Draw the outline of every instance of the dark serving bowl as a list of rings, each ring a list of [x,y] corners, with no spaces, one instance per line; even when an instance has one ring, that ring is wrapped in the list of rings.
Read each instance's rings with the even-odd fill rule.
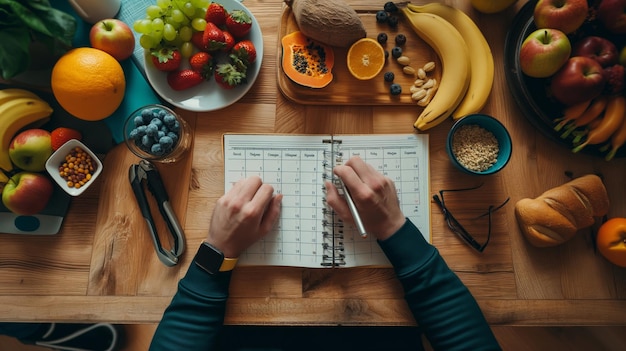
[[[565,139],[561,138],[562,131],[554,131],[554,120],[562,115],[564,106],[550,97],[549,87],[550,79],[546,78],[541,79],[528,77],[521,72],[519,57],[519,51],[522,43],[526,37],[536,29],[533,18],[533,13],[537,0],[531,0],[524,5],[515,17],[506,38],[504,49],[504,65],[507,82],[510,90],[518,106],[523,114],[532,125],[548,138],[569,149],[573,148],[572,135]],[[575,39],[589,34],[608,36],[596,23],[588,23],[569,39]],[[589,145],[579,152],[601,157],[605,157],[606,153],[599,150],[601,145]],[[626,157],[626,148],[623,148],[616,153],[615,157]],[[614,38],[613,39],[622,42],[624,38]]]

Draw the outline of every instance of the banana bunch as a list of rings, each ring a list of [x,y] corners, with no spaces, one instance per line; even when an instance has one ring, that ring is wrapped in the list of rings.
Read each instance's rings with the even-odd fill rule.
[[[43,122],[49,118],[53,110],[47,102],[28,90],[13,88],[0,89],[0,175],[1,171],[10,172],[13,168],[8,151],[12,139],[20,130],[33,124]]]
[[[417,35],[433,48],[442,62],[442,76],[440,80],[438,91],[429,104],[418,117],[414,125],[416,129],[423,131],[431,128],[439,124],[451,116],[458,119],[470,114],[479,112],[485,105],[492,89],[494,74],[494,60],[488,43],[480,30],[469,16],[461,11],[448,5],[433,2],[425,5],[415,5],[410,3],[400,9]]]

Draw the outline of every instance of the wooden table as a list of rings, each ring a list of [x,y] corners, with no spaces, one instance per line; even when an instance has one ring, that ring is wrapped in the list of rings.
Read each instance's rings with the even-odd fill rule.
[[[0,234],[0,321],[107,321],[119,323],[154,323],[159,321],[208,228],[213,205],[223,192],[223,165],[221,138],[224,132],[302,133],[412,133],[417,111],[414,106],[332,106],[295,104],[286,99],[277,88],[277,34],[282,5],[280,0],[246,0],[245,4],[254,13],[262,28],[264,39],[263,65],[259,78],[248,94],[236,104],[218,111],[203,113],[179,111],[196,128],[193,153],[178,165],[159,167],[174,206],[185,228],[188,249],[177,267],[167,268],[157,259],[144,222],[140,216],[127,179],[128,166],[137,160],[120,144],[106,156],[104,172],[91,189],[73,201],[61,232],[57,235],[36,237]],[[510,196],[511,202],[495,214],[491,242],[483,254],[476,253],[449,231],[438,208],[431,209],[433,243],[477,299],[491,325],[625,325],[626,318],[626,270],[611,265],[595,252],[589,233],[582,233],[562,246],[540,249],[530,246],[519,232],[513,210],[515,202],[524,197],[535,197],[549,188],[567,182],[566,170],[577,176],[589,173],[602,173],[612,203],[609,216],[626,216],[626,196],[623,183],[626,166],[625,158],[607,162],[600,158],[577,154],[543,136],[525,119],[509,93],[502,64],[504,39],[512,18],[525,1],[498,15],[482,15],[471,9],[468,1],[452,0],[445,2],[462,9],[472,16],[483,30],[492,48],[496,64],[496,73],[493,92],[484,112],[500,118],[511,133],[514,145],[511,161],[500,174],[482,178],[462,174],[450,165],[443,142],[452,120],[430,130],[431,191],[471,186],[483,182],[483,187],[471,194],[461,195],[466,201],[459,214],[498,203]],[[379,268],[331,269],[305,269],[289,267],[240,267],[234,273],[226,318],[227,324],[320,325],[413,325],[414,321],[403,299],[403,293],[391,269]],[[351,1],[354,6],[382,7],[383,1]],[[469,229],[479,234],[485,226],[473,225]]]

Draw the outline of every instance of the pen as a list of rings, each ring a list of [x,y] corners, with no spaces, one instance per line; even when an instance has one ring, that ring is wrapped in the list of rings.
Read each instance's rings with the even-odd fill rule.
[[[367,237],[367,233],[364,226],[361,218],[358,212],[355,204],[347,188],[341,179],[340,180],[343,191],[344,198],[345,198],[354,220],[357,228],[360,234],[363,238]]]

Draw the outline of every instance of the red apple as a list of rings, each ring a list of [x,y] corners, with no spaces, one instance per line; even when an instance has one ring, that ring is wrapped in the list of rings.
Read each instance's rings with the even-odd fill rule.
[[[602,0],[598,7],[597,14],[598,18],[603,24],[606,29],[615,34],[626,34],[626,0]]]
[[[17,134],[12,140],[9,147],[9,156],[14,165],[25,171],[39,172],[45,170],[45,163],[52,153],[51,134],[46,130],[34,128],[25,130]]]
[[[565,64],[551,79],[550,87],[552,94],[556,100],[566,105],[572,105],[586,100],[590,100],[600,95],[605,87],[606,82],[602,66],[596,61],[588,57],[576,56],[570,58]]]
[[[22,215],[33,215],[43,210],[47,205],[53,193],[53,182],[45,175],[40,173],[28,172],[21,172],[12,176],[4,187],[2,194],[2,201],[5,207],[15,214]]]
[[[531,77],[540,78],[548,77],[556,73],[569,58],[571,51],[571,45],[567,36],[559,30],[545,28],[547,29],[539,29],[531,33],[523,42],[520,49],[519,59],[522,72]]]
[[[549,28],[558,29],[567,34],[573,33],[583,24],[588,14],[588,7],[587,0],[539,0],[535,6],[534,11],[534,22],[538,28]]]
[[[612,66],[618,62],[618,51],[616,46],[610,40],[597,36],[587,36],[574,43],[572,50],[572,56],[585,56],[594,59],[604,67]]]
[[[89,35],[90,43],[93,48],[102,50],[108,53],[119,61],[125,60],[132,55],[135,45],[135,37],[130,27],[120,20],[116,19],[105,19],[97,22],[92,26]]]

